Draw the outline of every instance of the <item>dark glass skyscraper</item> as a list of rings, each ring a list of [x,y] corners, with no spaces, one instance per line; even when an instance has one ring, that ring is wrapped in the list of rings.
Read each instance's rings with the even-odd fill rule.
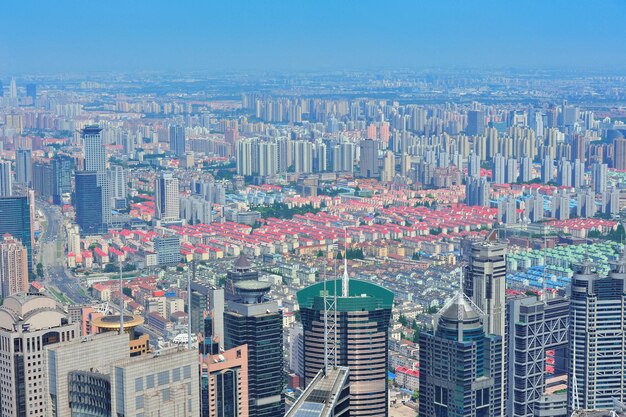
[[[266,295],[270,288],[270,283],[249,280],[237,282],[234,286],[238,299],[228,301],[227,310],[224,314],[224,348],[228,350],[244,344],[248,344],[248,377],[249,411],[250,417],[275,417],[284,415],[285,401],[283,392],[284,384],[283,355],[283,336],[282,311],[278,309],[277,303],[268,299]]]
[[[502,345],[503,341],[500,336],[486,334],[478,311],[467,297],[460,292],[436,315],[434,331],[420,333],[420,415],[432,417],[494,417],[503,415],[505,405],[502,401]]]
[[[0,198],[0,236],[8,233],[20,240],[22,244],[26,247],[28,255],[28,266],[29,272],[32,272],[32,256],[33,244],[32,221],[31,216],[32,212],[28,196],[13,196],[11,197],[4,197]]]
[[[57,155],[52,160],[52,194],[53,204],[58,205],[62,203],[62,195],[71,193],[71,181],[73,160],[70,157],[62,155]]]
[[[80,228],[82,233],[86,235],[102,233],[106,231],[106,226],[102,221],[102,192],[98,184],[97,172],[93,171],[77,171],[75,174],[75,192],[74,203],[76,211],[76,221]]]
[[[178,157],[184,156],[185,154],[186,145],[185,130],[184,126],[174,125],[170,127],[170,152]]]

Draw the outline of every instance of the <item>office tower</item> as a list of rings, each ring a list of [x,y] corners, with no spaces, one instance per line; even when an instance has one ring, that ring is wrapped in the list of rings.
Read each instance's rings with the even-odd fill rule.
[[[16,82],[15,78],[11,78],[9,89],[9,98],[14,99],[18,98],[17,97],[17,89]]]
[[[620,170],[626,170],[626,138],[622,137],[615,139],[613,144],[614,148],[613,159],[613,168]]]
[[[106,169],[106,150],[103,144],[101,136],[101,129],[97,126],[86,126],[81,132],[83,143],[84,171],[92,171],[96,173],[97,179],[97,185],[100,189],[102,195],[100,199],[102,207],[100,211],[101,217],[101,222],[104,228],[110,224],[112,219],[110,194],[111,194],[110,185],[107,180]]]
[[[26,196],[14,196],[12,197],[4,197],[0,198],[0,235],[9,234],[21,242],[25,246],[28,256],[28,272],[32,272],[33,261],[32,261],[34,241],[32,225],[32,214],[34,209],[31,205],[30,197]]]
[[[63,203],[64,199],[71,194],[72,190],[71,185],[73,162],[72,158],[62,155],[56,155],[51,159],[52,171],[52,198],[53,204],[59,205]]]
[[[577,158],[574,162],[572,169],[573,169],[572,176],[572,184],[574,188],[578,189],[583,187],[584,185],[585,165],[579,160]]]
[[[223,320],[225,304],[224,293],[224,288],[216,288],[207,283],[191,281],[191,303],[190,314],[192,333],[197,334],[202,334],[206,342],[217,342],[220,348],[223,348],[224,338],[224,324]]]
[[[471,178],[476,178],[480,176],[481,163],[480,158],[478,155],[471,152],[468,158],[468,176]]]
[[[585,261],[574,275],[571,282],[571,299],[569,335],[569,353],[570,359],[568,381],[570,385],[568,391],[568,411],[578,410],[611,409],[614,400],[626,402],[626,348],[626,307],[626,260],[622,252],[618,261],[613,262],[608,277],[600,277],[589,261]]]
[[[26,292],[28,288],[28,254],[24,245],[9,234],[5,234],[0,244],[0,279],[2,299],[6,298],[17,293]]]
[[[370,139],[366,139],[359,142],[360,154],[360,177],[367,178],[377,178],[379,174],[378,153],[377,143]]]
[[[102,213],[103,207],[102,197],[103,195],[101,188],[98,184],[98,174],[94,171],[75,171],[75,195],[74,202],[76,213],[76,222],[79,226],[82,234],[87,235],[101,234],[106,232],[106,226],[102,221],[103,217]]]
[[[557,181],[558,185],[565,187],[572,187],[572,170],[571,163],[567,160],[563,158],[560,161],[557,168]]]
[[[179,217],[180,202],[179,201],[179,182],[177,178],[175,178],[171,172],[161,172],[155,181],[155,217],[160,220],[167,222],[172,221],[177,221]]]
[[[0,403],[3,417],[18,417],[23,416],[48,417],[48,399],[44,388],[45,384],[46,367],[42,364],[45,347],[54,343],[67,342],[79,337],[80,331],[78,323],[70,323],[69,317],[55,300],[43,294],[21,293],[7,297],[0,308],[0,337],[3,342],[0,346],[0,354],[3,359],[0,369],[0,380],[2,380],[2,393]]]
[[[548,300],[539,300],[536,296],[518,295],[507,300],[507,328],[508,372],[509,380],[508,384],[507,409],[509,415],[513,417],[534,417],[541,401],[546,402],[551,396],[541,399],[546,394],[547,380],[550,376],[560,377],[567,374],[568,323],[569,299],[559,297]],[[549,359],[554,361],[547,365]]]
[[[468,179],[466,186],[466,205],[471,206],[479,206],[488,207],[490,203],[490,185],[487,181],[485,177],[481,177],[477,178],[472,178]]]
[[[111,415],[111,384],[110,377],[112,364],[129,358],[129,338],[127,334],[120,335],[114,332],[105,332],[47,346],[44,351],[46,379],[46,391],[48,395],[48,411],[46,415],[51,417],[74,416],[106,417]]]
[[[468,121],[466,130],[465,130],[467,134],[472,136],[483,135],[485,132],[485,116],[483,111],[477,110],[469,110],[468,113]]]
[[[266,296],[272,286],[268,283],[251,280],[237,282],[233,284],[236,298],[228,301],[226,310],[224,314],[224,349],[229,350],[248,344],[248,383],[249,415],[256,417],[273,417],[283,415],[285,401],[283,391],[284,384],[283,357],[283,345],[282,312],[275,301],[269,300]]]
[[[507,161],[506,168],[506,183],[510,183],[509,184],[517,182],[519,177],[519,164],[517,160],[513,158],[509,158]]]
[[[464,291],[485,315],[487,333],[504,336],[505,328],[506,255],[507,249],[506,244],[495,241],[480,241],[472,244],[469,264],[466,271],[464,283]]]
[[[532,160],[529,156],[525,156],[521,158],[520,165],[520,175],[519,180],[522,182],[529,182],[533,179],[532,166]]]
[[[178,236],[162,236],[154,238],[154,248],[157,255],[157,264],[160,266],[176,264],[181,261],[180,244],[180,240]]]
[[[193,350],[179,350],[175,348],[171,348],[154,355],[144,355],[119,361],[113,364],[110,377],[111,385],[111,415],[120,416],[167,416],[196,417],[200,415],[199,387],[200,386],[198,352]]]
[[[493,168],[492,177],[492,182],[496,184],[502,184],[506,183],[506,158],[500,154],[496,154],[493,159],[493,163],[492,164]]]
[[[541,181],[544,185],[554,180],[554,165],[553,160],[546,156],[542,159],[541,164]]]
[[[12,189],[13,179],[11,165],[11,161],[0,161],[0,197],[10,197],[12,194]]]
[[[350,411],[350,381],[349,368],[345,367],[334,367],[326,371],[321,369],[309,384],[287,412],[284,417],[298,417],[302,416],[313,417],[347,417],[351,415]]]
[[[185,155],[186,147],[185,129],[184,126],[178,125],[173,125],[169,127],[170,143],[170,152],[178,157],[181,157]]]
[[[127,188],[126,175],[123,166],[115,165],[112,169],[107,172],[110,184],[111,190],[112,206],[116,209],[122,209],[126,207]]]
[[[36,104],[37,94],[37,89],[36,84],[30,83],[26,85],[26,96],[31,98],[34,106]]]
[[[502,336],[490,334],[484,330],[480,312],[470,299],[461,292],[451,299],[435,317],[433,332],[420,332],[420,415],[429,416],[468,417],[490,417],[503,416],[505,409],[503,386],[504,386],[504,372],[503,341]]]
[[[350,400],[350,416],[387,416],[388,390],[387,372],[388,366],[388,329],[393,301],[393,293],[375,284],[357,280],[349,280],[346,270],[343,278],[326,282],[327,299],[324,298],[325,282],[319,282],[298,292],[297,296],[300,307],[303,327],[303,359],[304,385],[308,386],[327,365],[341,366],[349,368]],[[328,308],[327,326],[325,318],[329,299],[335,307]],[[324,349],[327,342],[328,350]]]
[[[49,163],[41,161],[42,162],[36,162],[32,164],[32,187],[37,195],[39,197],[48,201],[52,196],[53,188],[53,182],[52,167]]]
[[[30,149],[18,149],[16,152],[16,182],[20,184],[28,187],[32,187],[32,154]]]
[[[201,417],[249,417],[248,402],[248,350],[246,344],[238,347],[219,353],[204,356],[201,363]]]
[[[597,194],[601,194],[607,190],[607,164],[598,163],[594,163],[591,168],[592,176],[593,191]]]

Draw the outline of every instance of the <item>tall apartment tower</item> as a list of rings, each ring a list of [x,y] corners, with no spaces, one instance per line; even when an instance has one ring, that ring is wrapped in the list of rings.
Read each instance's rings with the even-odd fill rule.
[[[1,292],[3,299],[9,296],[22,292],[26,292],[28,288],[28,254],[24,245],[19,241],[9,234],[5,234],[0,244],[0,278]]]
[[[359,145],[360,149],[360,177],[367,178],[378,178],[379,174],[378,151],[377,142],[370,139],[366,139],[361,141]]]
[[[304,386],[309,385],[326,366],[325,346],[327,342],[330,365],[349,368],[350,402],[350,417],[369,416],[388,417],[388,330],[393,302],[393,293],[375,284],[357,280],[347,280],[347,272],[343,279],[326,282],[327,301],[324,297],[325,290],[323,282],[312,285],[298,292],[297,296],[300,307],[303,327],[303,359]],[[334,300],[337,293],[335,307],[327,310],[328,299]],[[331,334],[325,344],[326,334]],[[330,333],[327,326],[334,327]]]
[[[0,197],[10,197],[12,194],[12,190],[13,178],[11,165],[11,161],[0,161]]]
[[[32,252],[34,244],[32,224],[32,218],[34,209],[31,204],[31,194],[26,196],[0,197],[0,235],[9,234],[20,241],[26,248],[28,256],[28,271],[32,272]]]
[[[623,253],[618,260],[612,263],[612,268],[607,277],[601,277],[594,271],[591,263],[587,261],[580,265],[571,282],[571,299],[569,335],[569,350],[570,358],[569,371],[568,410],[576,410],[611,409],[614,399],[622,402],[626,400],[626,259]]]
[[[28,187],[32,187],[32,151],[29,149],[18,149],[16,152],[16,182],[20,184]]]
[[[0,355],[3,359],[0,365],[0,380],[2,380],[2,394],[0,398],[0,408],[2,417],[19,417],[23,416],[48,417],[48,400],[45,385],[46,368],[43,356],[45,347],[56,343],[70,341],[80,336],[79,323],[70,323],[69,316],[56,301],[42,294],[33,294],[21,293],[7,297],[0,308],[0,338],[3,342],[0,346]]]
[[[434,317],[434,331],[420,333],[420,415],[429,416],[468,417],[495,417],[504,415],[505,405],[503,401],[504,396],[501,391],[504,385],[503,362],[503,340],[501,336],[490,334],[485,331],[479,310],[467,295],[459,293]]]
[[[182,157],[185,156],[186,141],[185,134],[185,130],[184,126],[178,125],[172,125],[169,130],[170,138],[170,152],[178,157]]]
[[[177,178],[175,178],[171,172],[163,172],[156,178],[155,191],[155,215],[157,219],[167,222],[170,221],[175,221],[179,219],[180,204],[179,201],[179,182]]]
[[[101,213],[102,219],[101,224],[108,225],[112,222],[111,204],[111,190],[109,182],[107,181],[106,164],[106,150],[103,144],[101,136],[101,129],[97,126],[87,126],[81,132],[83,143],[84,171],[92,171],[96,173],[97,177],[97,184],[101,189],[101,204],[102,208]]]
[[[469,110],[468,113],[468,121],[466,131],[467,134],[472,136],[481,135],[485,134],[485,115],[483,111],[479,110]]]
[[[515,417],[534,417],[538,412],[542,402],[548,402],[552,398],[562,401],[562,395],[546,395],[547,381],[548,377],[560,377],[567,375],[568,361],[567,362],[569,299],[559,297],[547,300],[540,300],[534,296],[520,295],[507,299],[507,316],[508,384],[507,407],[508,415]],[[553,359],[551,374],[547,369],[548,359]]]
[[[268,283],[252,280],[238,282],[234,284],[237,299],[229,300],[224,315],[224,349],[229,350],[248,344],[248,382],[249,416],[254,417],[272,417],[284,415],[285,401],[283,390],[285,379],[283,368],[283,338],[282,313],[276,302],[268,299],[267,294],[272,286]]]

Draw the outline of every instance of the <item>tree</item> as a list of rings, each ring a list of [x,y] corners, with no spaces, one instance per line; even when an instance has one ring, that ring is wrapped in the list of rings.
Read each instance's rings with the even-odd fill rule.
[[[419,252],[414,252],[412,256],[412,259],[416,261],[419,261],[421,258],[421,256]]]
[[[43,266],[42,263],[38,263],[36,266],[36,274],[39,278],[43,278],[44,274]]]
[[[339,250],[336,256],[336,259],[339,260],[343,260],[343,256],[341,252]]]
[[[115,264],[111,263],[109,263],[105,265],[104,271],[105,273],[109,273],[116,272],[118,269]]]
[[[131,288],[123,287],[122,291],[124,295],[125,295],[132,298],[132,290]]]
[[[136,265],[134,264],[128,263],[123,266],[123,270],[124,272],[128,272],[136,270]]]
[[[408,321],[406,317],[404,315],[400,314],[398,321],[402,326],[407,327],[408,325]]]
[[[322,250],[318,250],[317,255],[317,257],[323,257],[324,255],[324,254]]]

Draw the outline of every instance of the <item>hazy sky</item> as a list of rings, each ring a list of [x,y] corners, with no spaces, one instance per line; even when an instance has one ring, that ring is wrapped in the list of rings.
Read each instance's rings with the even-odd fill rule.
[[[502,0],[498,1],[466,0],[399,1],[389,0],[259,0],[255,1],[165,0],[3,0],[0,9],[0,73],[80,71],[264,70],[369,69],[403,67],[525,67],[626,69],[626,1],[538,0]]]

